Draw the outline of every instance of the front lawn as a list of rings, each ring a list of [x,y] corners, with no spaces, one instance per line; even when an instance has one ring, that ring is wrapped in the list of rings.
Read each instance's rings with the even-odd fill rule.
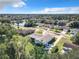
[[[43,29],[37,29],[35,32],[35,34],[42,34],[43,33]]]
[[[49,30],[55,32],[59,33],[63,30],[55,29],[51,29]]]
[[[58,52],[59,52],[63,49],[63,45],[65,41],[64,41],[63,37],[57,44],[56,46],[58,47]]]

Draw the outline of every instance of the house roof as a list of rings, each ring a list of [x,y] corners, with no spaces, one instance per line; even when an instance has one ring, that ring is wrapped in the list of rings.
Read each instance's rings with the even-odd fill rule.
[[[30,34],[34,32],[36,30],[17,30],[18,33],[24,35]]]
[[[68,43],[64,43],[64,47],[73,48],[79,48],[79,46],[74,44]]]
[[[52,40],[53,37],[49,34],[46,34],[42,37],[41,38],[42,42],[45,43],[46,43]]]
[[[33,39],[38,40],[45,44],[46,43],[52,40],[52,38],[55,38],[53,37],[49,34],[42,35],[34,34],[33,34],[29,37],[35,38]]]
[[[40,35],[36,34],[33,34],[29,36],[36,39],[42,37],[42,35],[38,34]]]

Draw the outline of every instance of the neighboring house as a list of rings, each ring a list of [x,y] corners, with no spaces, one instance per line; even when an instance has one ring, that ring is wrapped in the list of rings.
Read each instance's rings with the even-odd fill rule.
[[[67,24],[65,22],[61,21],[57,23],[59,24],[57,25],[61,26],[65,26]]]
[[[64,47],[71,48],[79,48],[79,46],[75,44],[71,43],[64,43]]]
[[[54,28],[54,25],[47,24],[41,23],[36,23],[39,27],[43,27],[50,28]]]
[[[17,30],[17,31],[19,34],[24,36],[30,34],[34,33],[35,30],[30,30],[32,29],[28,30]]]
[[[49,34],[40,35],[36,34],[33,34],[29,36],[34,40],[35,44],[41,44],[41,43],[45,46],[47,47],[48,46],[54,42],[55,41],[55,37],[53,37]]]
[[[65,54],[72,50],[72,49],[74,46],[73,45],[68,43],[64,43],[64,45],[62,46],[64,46],[62,50],[61,49],[61,54]]]
[[[25,23],[24,21],[23,23],[19,23],[19,24],[19,26],[23,27],[24,27]],[[16,23],[15,24],[17,27],[18,25],[17,23]]]
[[[69,27],[64,26],[60,26],[56,25],[55,27],[54,25],[54,28],[63,29],[69,29]]]
[[[79,29],[70,29],[70,32],[71,36],[75,37],[74,36],[79,32]]]
[[[67,53],[73,49],[74,48],[79,48],[79,46],[71,43],[64,43],[64,45],[62,46],[64,46],[62,51],[60,52],[63,54]]]

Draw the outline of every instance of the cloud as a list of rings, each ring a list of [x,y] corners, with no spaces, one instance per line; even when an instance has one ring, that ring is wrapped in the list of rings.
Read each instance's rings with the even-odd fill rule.
[[[35,11],[31,13],[42,14],[79,14],[79,7],[64,7],[62,8],[45,8],[39,11]]]
[[[9,6],[16,7],[21,7],[25,5],[25,3],[21,0],[0,0],[0,9],[5,7],[6,6],[11,5]]]

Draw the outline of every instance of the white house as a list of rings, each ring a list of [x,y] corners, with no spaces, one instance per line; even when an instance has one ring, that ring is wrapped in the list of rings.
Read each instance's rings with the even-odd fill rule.
[[[24,27],[25,23],[24,21],[23,23],[19,23],[19,24],[19,26],[23,27]],[[17,27],[18,25],[17,23],[16,23],[15,24]]]

